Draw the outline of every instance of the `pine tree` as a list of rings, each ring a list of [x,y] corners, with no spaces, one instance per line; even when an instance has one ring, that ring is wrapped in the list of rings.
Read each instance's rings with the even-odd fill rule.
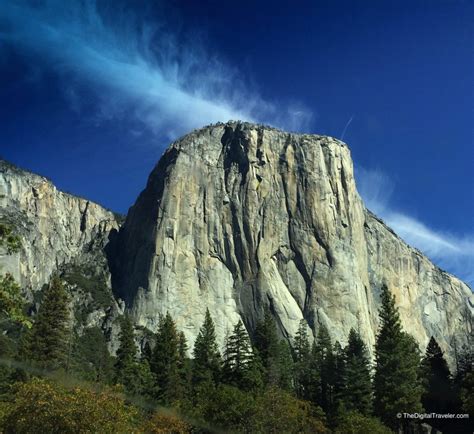
[[[278,384],[279,388],[290,392],[294,392],[294,380],[293,376],[294,368],[294,363],[291,352],[291,348],[287,341],[282,339],[279,344],[278,355],[279,379]]]
[[[153,378],[147,360],[138,360],[138,350],[135,341],[133,323],[127,314],[122,320],[121,325],[121,330],[119,338],[120,344],[116,354],[116,360],[114,368],[115,372],[114,379],[115,383],[122,384],[128,394],[137,396],[144,395],[151,395],[153,387]]]
[[[69,298],[59,278],[56,275],[44,292],[43,299],[37,316],[30,333],[26,351],[30,359],[43,369],[53,370],[59,368],[66,368],[68,354],[69,322],[70,317],[68,308]]]
[[[332,399],[329,411],[335,416],[338,410],[343,404],[343,400],[346,390],[346,361],[344,349],[343,349],[338,341],[336,341],[333,347],[333,351],[332,382]]]
[[[137,354],[137,347],[135,343],[133,325],[128,315],[125,315],[121,322],[121,329],[119,337],[120,344],[116,354],[116,360],[114,366],[115,373],[114,378],[115,383],[122,384],[129,393],[136,389],[135,384],[135,369]]]
[[[270,310],[267,307],[264,312],[264,316],[262,320],[257,323],[254,335],[254,344],[260,356],[264,369],[264,376],[266,385],[278,385],[280,376],[279,367],[279,341],[276,326]]]
[[[465,413],[474,414],[474,346],[469,346],[465,344],[461,348],[457,355],[456,366],[456,375],[454,376],[453,387],[454,401],[451,413]],[[457,420],[458,432],[474,432],[474,423],[472,415],[470,419]]]
[[[295,359],[294,369],[295,375],[294,374],[295,390],[299,399],[311,400],[310,390],[311,388],[310,384],[311,380],[311,348],[307,332],[307,326],[306,322],[303,318],[300,322],[298,330],[294,340],[294,345],[293,347]]]
[[[137,347],[135,343],[133,325],[128,315],[125,315],[121,322],[121,329],[119,337],[120,344],[116,354],[115,370],[116,374],[115,378],[117,382],[125,385],[122,380],[124,373],[136,362],[137,354]]]
[[[150,365],[152,358],[152,354],[153,354],[149,340],[148,342],[147,340],[143,346],[142,353],[142,359],[147,361]]]
[[[225,383],[244,389],[246,388],[245,379],[246,374],[250,367],[253,360],[253,354],[249,338],[246,330],[241,320],[240,319],[234,328],[232,335],[227,339],[224,357],[223,375]]]
[[[255,393],[259,393],[263,389],[265,385],[265,380],[266,372],[261,358],[258,350],[254,347],[250,358],[246,368],[243,372],[242,382],[239,386],[242,390],[251,391]]]
[[[168,311],[165,317],[160,318],[160,321],[155,346],[151,363],[151,371],[155,374],[158,393],[157,398],[164,404],[169,405],[181,399],[183,390],[181,386],[182,385],[180,371],[180,341],[175,323]]]
[[[372,413],[372,387],[370,371],[370,363],[367,348],[360,336],[354,329],[351,328],[348,339],[348,344],[345,350],[345,357],[346,361],[345,370],[345,388],[342,400],[347,411],[356,411],[363,415],[368,416]]]
[[[113,359],[108,350],[107,346],[107,342],[103,332],[98,326],[84,329],[81,336],[76,334],[74,338],[72,368],[71,370],[74,374],[87,381],[110,384],[115,374],[114,369]]]
[[[452,399],[452,388],[450,371],[442,351],[434,337],[431,337],[422,362],[422,366],[426,389],[422,400],[424,408],[427,412],[444,413],[449,412],[449,406]]]
[[[430,413],[449,413],[454,410],[455,400],[454,390],[451,378],[451,374],[443,353],[434,337],[431,337],[422,361],[422,368],[424,388],[424,393],[422,397],[422,403],[425,410]],[[433,420],[432,425],[444,431],[449,427],[445,420]]]
[[[318,389],[318,394],[316,402],[325,412],[328,412],[333,402],[333,387],[334,363],[334,355],[330,337],[327,328],[323,325],[321,325],[317,336],[316,355],[316,365],[320,375],[319,379],[320,383]]]
[[[179,389],[178,394],[181,398],[185,397],[189,394],[189,390],[191,383],[191,362],[187,355],[188,349],[187,341],[183,332],[182,331],[178,333],[178,359],[177,363],[179,379]]]
[[[381,295],[381,306],[379,313],[381,325],[376,339],[375,354],[376,363],[374,381],[374,411],[389,427],[396,429],[400,424],[400,419],[397,419],[396,414],[405,412],[410,413],[422,411],[421,400],[422,388],[420,382],[420,360],[419,351],[413,338],[402,331],[398,310],[395,305],[395,298],[384,284]]]
[[[318,347],[314,341],[311,347],[309,369],[309,373],[308,390],[307,399],[317,405],[320,406],[322,392],[321,391],[321,370],[319,352]]]
[[[217,384],[220,375],[221,363],[221,358],[216,340],[215,327],[212,319],[208,310],[206,310],[205,320],[200,330],[195,342],[193,352],[193,363],[192,376],[194,385],[204,382],[210,382]]]

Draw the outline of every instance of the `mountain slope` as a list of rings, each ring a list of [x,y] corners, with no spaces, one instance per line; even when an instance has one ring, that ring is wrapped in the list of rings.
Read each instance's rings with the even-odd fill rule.
[[[358,328],[367,344],[374,345],[378,321],[377,314],[378,296],[382,283],[386,283],[396,296],[404,327],[424,347],[432,334],[451,355],[454,344],[465,343],[472,331],[474,299],[470,288],[458,279],[440,270],[418,251],[410,247],[364,207],[356,189],[349,149],[342,142],[325,136],[292,134],[266,127],[246,123],[232,122],[207,127],[189,134],[171,145],[149,177],[148,184],[131,209],[114,248],[113,284],[115,292],[127,301],[140,325],[156,330],[159,316],[169,310],[192,344],[208,307],[216,323],[217,334],[221,342],[240,317],[251,331],[266,306],[270,306],[283,336],[294,336],[300,319],[305,318],[313,331],[325,323],[334,339],[344,342],[351,327]]]

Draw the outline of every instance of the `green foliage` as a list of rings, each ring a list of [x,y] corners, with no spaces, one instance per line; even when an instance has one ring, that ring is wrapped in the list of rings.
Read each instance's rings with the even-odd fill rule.
[[[106,340],[102,331],[97,327],[84,329],[82,336],[75,336],[73,348],[73,354],[72,369],[75,375],[84,380],[94,382],[109,384],[112,380],[113,368],[113,359],[108,350]]]
[[[278,372],[279,370],[278,387],[284,390],[294,392],[294,380],[293,376],[294,370],[294,363],[291,351],[291,347],[286,340],[280,340],[278,347]]]
[[[266,386],[278,386],[287,390],[291,390],[293,386],[292,375],[292,366],[293,362],[290,350],[286,342],[279,340],[276,325],[269,308],[265,309],[263,319],[257,323],[254,338],[254,343],[256,351],[259,355],[263,366],[263,380]]]
[[[315,367],[319,374],[315,381],[320,382],[317,386],[316,398],[315,402],[326,412],[329,411],[333,403],[334,363],[335,365],[332,343],[327,328],[323,325],[321,325],[317,337],[317,343],[315,347],[315,359],[316,365]]]
[[[164,317],[161,318],[156,338],[156,344],[153,353],[151,363],[151,369],[156,378],[156,384],[158,391],[157,397],[163,404],[168,405],[181,401],[185,394],[187,386],[186,382],[187,380],[185,371],[183,369],[186,363],[182,360],[183,354],[183,338],[179,336],[175,323],[168,312]]]
[[[346,384],[346,360],[345,353],[339,342],[337,340],[333,347],[332,369],[331,388],[331,398],[330,407],[328,411],[332,423],[337,416],[336,415],[338,409],[343,403],[346,392],[347,385]]]
[[[213,390],[213,393],[203,396],[197,408],[199,418],[215,428],[219,428],[229,430],[233,432],[254,432],[251,430],[252,424],[252,420],[255,410],[255,400],[252,394],[245,392],[234,386],[221,384]]]
[[[57,433],[65,434],[88,433],[132,433],[132,423],[137,411],[127,405],[121,396],[112,390],[106,389],[100,392],[96,392],[83,388],[68,389],[53,383],[40,379],[34,379],[27,383],[18,383],[14,399],[7,411],[3,424],[3,429],[6,434],[18,434]]]
[[[323,433],[327,432],[325,425],[325,418],[321,409],[314,407],[308,402],[297,399],[289,393],[276,387],[270,387],[256,395],[251,392],[246,392],[236,387],[222,384],[202,396],[196,408],[199,414],[195,414],[199,419],[205,421],[214,428],[232,432],[259,433]]]
[[[424,409],[428,412],[445,413],[449,412],[451,404],[454,400],[450,371],[442,351],[434,337],[431,337],[422,362],[422,367],[425,390],[422,401]]]
[[[257,397],[255,404],[255,408],[252,419],[252,432],[259,433],[277,433],[281,432],[288,433],[324,433],[328,432],[325,426],[325,419],[324,414],[321,409],[313,407],[309,402],[300,400],[294,397],[289,393],[277,388],[268,388],[262,395]]]
[[[120,344],[116,354],[116,364],[115,362],[116,379],[119,383],[124,384],[120,379],[121,375],[128,367],[136,362],[137,352],[137,347],[135,343],[133,325],[128,315],[125,315],[121,322],[121,331],[119,337]]]
[[[279,381],[279,368],[278,364],[279,352],[279,341],[276,326],[270,311],[267,307],[264,312],[264,316],[262,320],[257,323],[254,335],[254,344],[260,356],[265,372],[265,376],[264,380],[267,385],[276,385]]]
[[[27,327],[31,327],[31,322],[24,313],[24,306],[26,302],[21,293],[20,286],[15,281],[11,274],[7,273],[0,279],[0,315],[5,316],[7,320],[17,322]]]
[[[294,339],[294,343],[293,347],[295,360],[294,369],[294,381],[296,394],[300,399],[311,400],[311,384],[312,380],[311,369],[311,346],[308,338],[306,321],[303,318],[300,322],[298,330]]]
[[[14,369],[12,365],[13,360],[15,355],[15,342],[7,336],[0,333],[0,402],[3,400],[8,400],[11,385],[14,383]]]
[[[249,388],[249,380],[255,385],[261,383],[261,378],[258,379],[260,367],[262,362],[254,356],[248,335],[243,323],[239,320],[234,329],[232,335],[228,337],[226,344],[224,356],[223,379],[225,383],[244,389]]]
[[[369,416],[372,412],[372,385],[370,371],[370,364],[369,357],[366,346],[358,333],[354,329],[350,329],[348,344],[345,350],[346,365],[345,366],[345,389],[343,393],[342,400],[346,409],[350,411],[354,411],[358,412],[362,415]]]
[[[343,415],[335,431],[335,434],[389,434],[393,432],[382,423],[379,419],[361,414],[355,411],[350,411]]]
[[[376,339],[375,354],[376,363],[374,381],[374,406],[375,414],[380,417],[382,421],[390,427],[396,429],[401,422],[396,417],[397,413],[413,413],[422,411],[421,400],[422,389],[420,381],[420,358],[418,348],[413,338],[402,331],[398,310],[395,305],[395,299],[386,286],[383,286],[381,297],[382,304],[379,313],[381,326]]]
[[[116,354],[116,360],[114,368],[115,373],[114,378],[115,383],[123,385],[127,393],[131,395],[138,395],[147,396],[151,394],[154,386],[154,379],[147,360],[137,360],[137,347],[135,343],[133,325],[128,315],[121,319],[121,332],[119,338],[120,344]]]
[[[0,247],[5,247],[9,255],[18,252],[21,248],[21,241],[18,235],[14,234],[12,228],[4,223],[0,223]]]
[[[69,298],[61,282],[58,277],[53,277],[51,283],[45,290],[43,300],[36,318],[29,335],[26,352],[31,360],[39,367],[43,369],[53,370],[61,367],[65,369],[68,361],[68,352],[70,335],[69,326],[69,312],[68,308]]]
[[[204,322],[200,329],[194,345],[193,353],[192,374],[193,384],[196,385],[203,382],[210,381],[215,383],[219,380],[221,367],[221,358],[217,344],[214,323],[207,308]]]
[[[470,415],[474,415],[474,372],[470,372],[466,374],[463,380],[461,388],[461,393],[460,395],[462,403],[462,410]]]
[[[148,434],[184,434],[191,433],[192,427],[177,414],[175,412],[162,410],[154,413],[143,425],[139,431]]]
[[[113,300],[113,296],[111,292],[108,288],[104,278],[96,275],[93,269],[83,266],[74,265],[76,266],[71,266],[63,273],[62,278],[71,285],[74,285],[91,295],[92,302],[90,306],[83,306],[83,310],[77,313],[81,319],[87,313],[86,309],[90,311],[95,309],[108,308],[111,304]]]

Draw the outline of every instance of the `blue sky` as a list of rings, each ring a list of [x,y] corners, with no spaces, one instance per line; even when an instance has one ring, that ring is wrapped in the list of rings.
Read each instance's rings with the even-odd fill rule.
[[[50,177],[61,189],[92,199],[124,214],[145,184],[147,176],[168,143],[193,128],[220,120],[243,119],[267,123],[286,129],[332,135],[349,143],[355,163],[359,189],[369,207],[384,218],[401,236],[434,259],[438,265],[474,283],[474,205],[473,172],[474,166],[473,43],[474,1],[443,0],[386,2],[374,1],[300,1],[296,7],[288,2],[156,1],[9,1],[0,4],[0,132],[0,155],[17,164]]]

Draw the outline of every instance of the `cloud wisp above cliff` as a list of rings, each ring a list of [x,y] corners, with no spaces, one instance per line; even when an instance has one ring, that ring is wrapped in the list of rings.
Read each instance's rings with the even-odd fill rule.
[[[395,183],[383,172],[379,170],[369,170],[359,167],[356,170],[357,188],[367,208],[383,219],[398,235],[410,245],[420,250],[442,268],[458,276],[474,288],[474,234],[457,235],[432,228],[410,214],[395,208],[391,203],[391,198],[395,188]]]
[[[18,1],[0,5],[0,43],[9,45],[28,59],[30,64],[58,74],[73,109],[81,110],[81,91],[87,89],[88,105],[93,95],[96,119],[124,119],[145,126],[153,132],[171,139],[192,129],[206,124],[234,119],[262,122],[294,130],[303,130],[311,118],[311,112],[299,104],[282,109],[282,104],[265,100],[245,82],[237,70],[227,65],[207,51],[203,45],[190,38],[166,30],[166,24],[155,20],[150,23],[115,4],[110,3],[108,8],[101,7],[93,0],[65,2],[50,0],[39,2]]]

